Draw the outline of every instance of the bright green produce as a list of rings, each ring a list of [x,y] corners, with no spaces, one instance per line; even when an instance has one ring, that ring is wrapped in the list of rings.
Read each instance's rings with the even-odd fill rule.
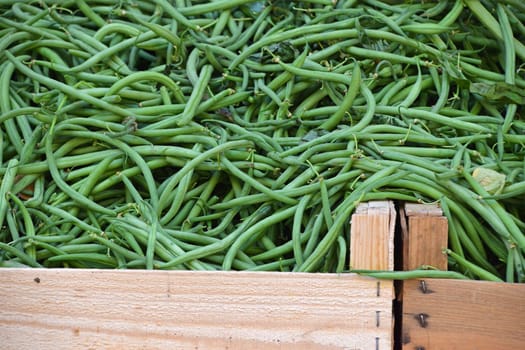
[[[376,272],[377,277],[406,278],[429,276],[525,282],[525,6],[518,1],[442,1],[438,2],[324,1],[189,1],[183,0],[117,1],[4,1],[0,2],[0,262],[3,266],[177,269],[214,270],[218,269],[340,272],[348,268],[349,217],[360,202],[379,199],[440,203],[450,225],[449,272],[420,271],[397,274]]]

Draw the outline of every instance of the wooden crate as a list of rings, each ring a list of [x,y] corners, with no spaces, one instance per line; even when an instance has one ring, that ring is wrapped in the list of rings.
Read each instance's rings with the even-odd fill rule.
[[[342,274],[271,273],[259,272],[198,272],[176,271],[43,269],[0,269],[0,349],[354,349],[382,350],[387,349],[520,349],[525,338],[524,285],[435,279],[406,281],[396,288],[399,292],[395,295],[393,281],[375,279],[348,273]],[[393,251],[396,212],[391,201],[361,204],[352,217],[351,264],[354,269],[394,269]],[[441,246],[446,243],[446,222],[435,208],[407,206],[400,211],[405,264],[420,264],[438,265],[443,262]]]
[[[521,284],[500,283],[477,281],[434,279],[420,279],[401,282],[397,297],[402,306],[398,319],[402,322],[401,329],[396,340],[398,344],[403,350],[466,349],[478,350],[513,349],[524,349],[525,343],[525,285]],[[442,250],[447,247],[448,225],[439,208],[435,206],[415,204],[406,204],[400,211],[401,232],[403,240],[403,268],[407,270],[414,269],[428,264],[441,270],[447,270],[447,259]]]

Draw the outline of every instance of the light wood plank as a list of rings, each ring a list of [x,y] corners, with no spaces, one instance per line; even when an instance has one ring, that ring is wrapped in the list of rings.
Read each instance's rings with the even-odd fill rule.
[[[358,270],[393,270],[394,266],[394,260],[393,255],[396,212],[392,201],[373,201],[371,202],[361,203],[357,208],[351,219],[350,248],[350,268]]]
[[[410,270],[419,268],[423,265],[429,265],[441,270],[448,270],[448,264],[447,257],[444,251],[448,244],[448,221],[446,217],[442,216],[442,211],[437,205],[431,204],[423,204],[405,203],[403,212],[406,217],[407,223],[401,225],[403,232],[403,270]]]
[[[442,211],[439,206],[435,204],[415,203],[410,203],[406,202],[404,205],[405,215],[409,217],[412,216],[438,216],[438,217],[443,215]]]
[[[426,279],[423,286],[419,280],[405,281],[403,304],[403,334],[402,338],[404,350],[422,349],[429,350],[468,350],[523,349],[525,342],[525,284],[515,284],[474,281]]]
[[[261,272],[215,272],[112,270],[38,269],[0,269],[0,337],[3,349],[248,349],[392,349],[392,281],[382,281],[350,274],[269,273]]]

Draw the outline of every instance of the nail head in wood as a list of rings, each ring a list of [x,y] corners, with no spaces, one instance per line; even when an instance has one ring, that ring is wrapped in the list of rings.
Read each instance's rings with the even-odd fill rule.
[[[427,320],[429,316],[428,314],[424,313],[420,313],[416,315],[416,319],[418,320],[419,324],[422,328],[427,328],[428,324]]]

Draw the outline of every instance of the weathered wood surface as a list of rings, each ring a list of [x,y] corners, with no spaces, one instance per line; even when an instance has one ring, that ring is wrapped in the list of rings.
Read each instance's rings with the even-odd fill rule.
[[[402,341],[404,350],[422,349],[427,350],[484,350],[507,349],[525,349],[525,284],[516,284],[473,281],[432,279],[404,281],[403,312],[403,330]]]
[[[0,269],[0,336],[2,349],[252,349],[392,349],[392,283],[354,275],[247,272],[195,272],[179,271],[40,269]]]
[[[396,212],[392,201],[373,201],[360,204],[352,216],[350,242],[350,268],[356,270],[394,270],[394,238],[395,230]]]
[[[429,204],[423,204],[405,203],[400,214],[403,244],[403,270],[411,270],[419,268],[423,265],[429,265],[441,270],[447,270],[448,266],[447,255],[443,251],[448,245],[448,219],[442,215],[442,211],[437,205]]]

